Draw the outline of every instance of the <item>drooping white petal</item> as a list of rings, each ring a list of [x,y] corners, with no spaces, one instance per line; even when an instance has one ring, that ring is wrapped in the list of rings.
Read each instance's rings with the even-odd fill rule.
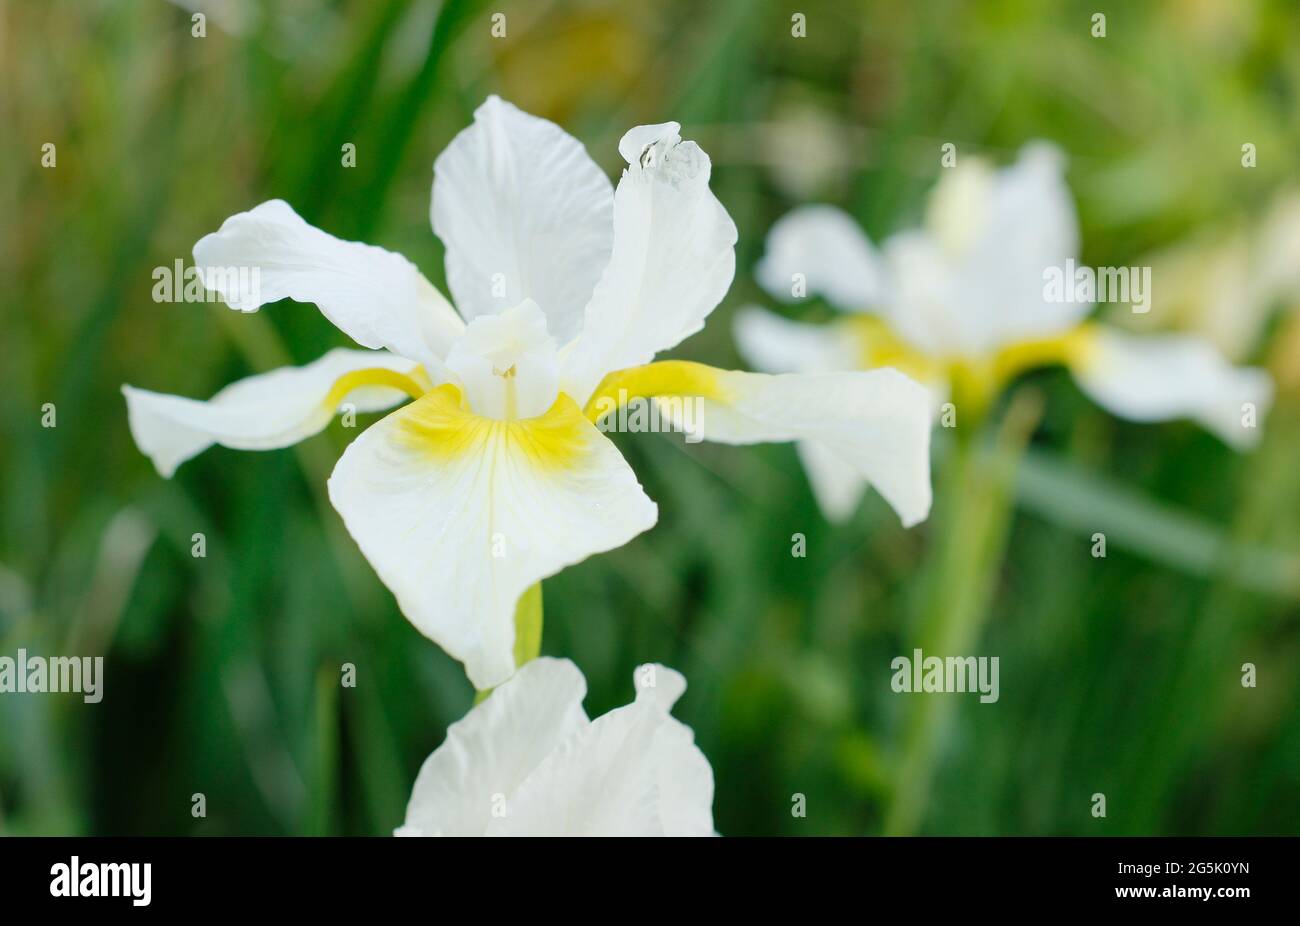
[[[326,428],[340,404],[346,401],[361,413],[389,408],[406,398],[406,392],[382,386],[364,386],[344,392],[333,388],[340,378],[349,372],[378,367],[409,375],[419,364],[384,351],[335,349],[303,367],[287,367],[251,376],[228,385],[206,402],[127,386],[121,387],[127,401],[129,426],[137,446],[151,458],[161,476],[169,478],[178,466],[215,443],[235,449],[262,450],[287,447]]]
[[[868,485],[867,480],[853,465],[828,446],[814,441],[797,441],[796,450],[807,475],[814,497],[827,520],[834,522],[847,520],[854,512]]]
[[[770,375],[719,371],[716,398],[706,398],[701,414],[703,439],[735,444],[789,441],[814,442],[845,463],[881,493],[908,527],[926,518],[931,502],[929,447],[931,428],[931,395],[927,389],[892,368],[858,372]]]
[[[1083,361],[1074,367],[1075,380],[1093,400],[1120,417],[1142,422],[1188,418],[1196,421],[1233,447],[1242,448],[1256,444],[1273,394],[1272,380],[1263,369],[1234,367],[1207,341],[1197,336],[1183,334],[1136,335],[1111,328],[1098,327]]]
[[[227,219],[218,231],[204,237],[194,246],[194,258],[208,288],[220,292],[231,307],[248,312],[286,297],[316,305],[334,325],[364,347],[385,348],[423,364],[435,381],[441,381],[441,357],[465,326],[447,301],[404,256],[374,246],[341,240],[308,224],[282,200],[272,200]]]
[[[412,791],[401,835],[483,835],[495,813],[508,809],[507,800],[533,771],[565,740],[579,733],[589,723],[581,704],[586,692],[586,683],[580,671],[568,660],[541,657],[530,661],[447,731],[446,740],[424,761]]]
[[[708,186],[712,166],[707,155],[693,141],[681,141],[676,122],[659,126],[635,128],[625,135],[619,149],[629,162],[615,192],[613,253],[586,308],[582,335],[568,350],[563,388],[582,406],[606,373],[643,364],[697,331],[728,290],[734,275],[736,226]]]
[[[447,357],[447,368],[458,376],[472,410],[481,415],[497,418],[530,418],[544,414],[556,399],[559,382],[559,364],[555,342],[548,333],[546,319],[534,301],[526,301],[497,315],[479,316],[469,323],[466,333],[453,346]]]
[[[787,302],[796,301],[806,295],[819,294],[836,307],[851,311],[864,311],[878,307],[886,298],[885,270],[881,259],[855,220],[840,209],[826,205],[811,205],[797,208],[784,216],[769,231],[764,255],[755,268],[755,278],[773,297]]]
[[[464,664],[474,687],[485,690],[502,682],[514,671],[514,613],[519,596],[534,583],[595,553],[618,547],[653,524],[658,513],[618,451],[565,395],[541,418],[501,421],[475,415],[462,406],[458,389],[447,384],[373,425],[349,445],[329,479],[330,498],[359,546],[413,624]]]
[[[747,308],[738,313],[735,324],[736,340],[741,353],[755,368],[768,373],[826,373],[861,369],[863,346],[841,325],[811,325],[792,321],[762,309]],[[812,440],[801,440],[796,443],[796,450],[808,476],[815,499],[829,521],[842,521],[852,514],[869,482],[855,466],[828,445]],[[933,408],[938,405],[934,385],[926,383]]]
[[[948,265],[953,290],[944,296],[961,353],[981,354],[1016,341],[1049,336],[1075,325],[1090,309],[1089,303],[1049,298],[1046,274],[1054,269],[1066,273],[1067,261],[1077,257],[1079,244],[1078,222],[1064,175],[1065,159],[1057,147],[1040,142],[1026,145],[1014,165],[994,172],[977,159],[965,159],[943,173],[929,203],[927,228]],[[898,268],[892,278],[906,283],[905,270]],[[909,311],[909,304],[900,297],[898,313]]]
[[[493,95],[476,110],[474,124],[459,133],[435,163],[431,217],[434,231],[445,243],[448,284],[466,320],[507,309],[527,298],[535,300],[547,317],[551,334],[564,344],[579,332],[583,311],[611,249],[613,197],[611,183],[578,141],[549,121],[525,113]]]
[[[524,782],[507,803],[504,815],[490,821],[489,835],[712,835],[713,778],[707,761],[693,741],[691,730],[667,713],[686,684],[679,674],[662,666],[640,666],[635,675],[639,692],[634,703],[602,716],[558,747]]]
[[[844,329],[834,325],[815,325],[793,321],[761,308],[749,306],[737,312],[733,328],[738,349],[747,362],[761,372],[772,373],[845,371],[861,367],[861,351]]]

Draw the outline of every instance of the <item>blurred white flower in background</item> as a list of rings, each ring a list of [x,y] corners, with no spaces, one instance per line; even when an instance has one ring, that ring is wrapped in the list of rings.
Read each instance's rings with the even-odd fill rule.
[[[1015,165],[999,171],[971,156],[945,171],[930,198],[924,226],[892,235],[878,252],[851,217],[832,206],[816,205],[795,209],[772,227],[755,277],[768,292],[787,303],[816,293],[847,315],[828,326],[799,323],[754,306],[740,312],[734,330],[742,354],[759,370],[805,373],[892,366],[930,387],[935,409],[952,398],[959,413],[978,414],[1012,378],[1035,367],[1064,363],[1089,397],[1116,415],[1138,421],[1192,418],[1236,448],[1253,445],[1272,395],[1272,382],[1263,370],[1234,368],[1207,339],[1189,334],[1135,335],[1120,328],[1083,321],[1093,307],[1090,302],[1053,298],[1046,284],[1051,268],[1065,269],[1078,255],[1078,222],[1063,176],[1064,159],[1055,147],[1039,142],[1025,147]],[[799,451],[822,509],[832,519],[847,517],[861,496],[862,479],[819,448],[800,444]],[[1156,302],[1160,304],[1162,278],[1155,277]]]
[[[414,786],[404,824],[394,834],[403,836],[530,835],[643,835],[714,836],[712,809],[714,786],[712,771],[689,729],[669,713],[687,685],[678,672],[660,665],[643,665],[634,672],[635,702],[590,721],[581,706],[587,689],[582,673],[568,660],[542,657],[528,663],[448,730],[445,741],[424,762]]]
[[[1228,234],[1190,240],[1159,251],[1148,259],[1160,284],[1161,320],[1148,315],[1133,319],[1139,328],[1162,324],[1166,315],[1174,319],[1180,327],[1200,333],[1214,342],[1229,357],[1237,361],[1249,356],[1257,347],[1273,311],[1300,308],[1300,192],[1290,190],[1276,197],[1262,218]]]

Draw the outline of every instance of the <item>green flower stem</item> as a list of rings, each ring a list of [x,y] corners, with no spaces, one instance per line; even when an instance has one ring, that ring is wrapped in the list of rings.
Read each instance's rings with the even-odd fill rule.
[[[959,432],[939,475],[938,528],[924,573],[928,593],[917,626],[914,647],[937,657],[974,655],[987,615],[1004,555],[1012,507],[1012,489],[1016,465],[1041,414],[1041,396],[1022,390],[1012,401],[993,446],[983,446]],[[888,835],[904,835],[916,832],[925,818],[939,738],[957,702],[945,694],[910,695],[895,785],[883,828]]]
[[[540,654],[543,623],[543,605],[542,584],[538,582],[523,593],[517,604],[515,619],[515,635],[514,656],[517,669]]]
[[[517,604],[515,618],[515,633],[514,656],[516,670],[540,654],[543,624],[543,606],[542,583],[538,582],[523,593]],[[490,694],[492,689],[477,691],[474,703],[478,704]]]

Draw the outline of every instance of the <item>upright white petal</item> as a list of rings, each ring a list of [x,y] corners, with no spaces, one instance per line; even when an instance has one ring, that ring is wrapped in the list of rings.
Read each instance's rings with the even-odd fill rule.
[[[619,149],[629,162],[615,192],[613,253],[586,308],[583,332],[569,352],[563,388],[582,406],[606,373],[643,364],[697,331],[728,290],[734,275],[736,227],[708,186],[712,166],[707,155],[693,141],[681,141],[677,122],[656,126],[635,128],[625,135]]]
[[[657,510],[616,448],[562,395],[544,417],[506,422],[478,416],[463,407],[458,389],[447,384],[373,425],[350,444],[329,480],[330,497],[358,545],[414,625],[460,661],[478,690],[497,686],[514,672],[514,613],[519,596],[534,583],[595,553],[618,547],[656,522]]]
[[[401,835],[483,835],[496,812],[509,808],[507,801],[535,768],[565,740],[579,733],[589,722],[581,705],[587,685],[580,671],[568,660],[541,657],[530,661],[447,731],[446,739],[423,763],[413,789]]]
[[[974,310],[975,299],[968,299],[959,273],[934,237],[922,231],[912,230],[891,236],[885,243],[884,253],[893,283],[892,299],[882,312],[891,330],[912,347],[931,357],[977,356],[986,352],[991,344],[992,325],[981,311]]]
[[[652,835],[705,836],[713,834],[712,816],[713,778],[707,761],[693,741],[692,732],[668,713],[686,684],[679,674],[662,666],[642,666],[634,675],[639,690],[634,703],[602,716],[558,747],[523,783],[507,804],[504,815],[490,821],[488,835]]]
[[[875,308],[886,300],[885,265],[855,220],[840,209],[826,205],[810,205],[797,208],[784,216],[769,231],[764,255],[755,268],[755,278],[772,296],[786,302],[795,301],[802,297],[795,294],[795,286],[800,283],[806,295],[819,294],[837,308],[859,312]]]
[[[1052,267],[1064,272],[1067,260],[1078,257],[1079,236],[1076,212],[1064,177],[1065,159],[1057,147],[1042,142],[1027,144],[1013,166],[993,172],[977,160],[966,160],[944,172],[931,197],[927,227],[946,257],[955,288],[950,299],[964,353],[984,353],[1011,342],[1053,335],[1077,323],[1091,308],[1088,303],[1051,301],[1045,296],[1046,274]]]
[[[285,298],[316,304],[328,319],[357,343],[370,348],[385,348],[423,364],[435,381],[441,381],[441,357],[465,326],[453,309],[410,261],[398,254],[374,246],[341,240],[308,224],[282,200],[272,200],[227,219],[218,231],[204,237],[194,246],[194,259],[208,287],[221,293],[231,307],[245,311]],[[240,270],[257,271],[256,283],[249,288],[250,275],[240,284]]]
[[[929,451],[931,428],[931,396],[926,388],[893,369],[880,369],[862,372],[768,375],[737,372],[719,372],[716,398],[707,398],[701,413],[703,438],[733,444],[786,441],[798,441],[816,444],[848,466],[880,492],[908,527],[926,518],[931,502]],[[845,499],[831,500],[831,514],[841,514]]]
[[[476,110],[474,124],[460,132],[435,163],[431,217],[434,231],[445,243],[448,284],[465,319],[499,312],[531,297],[547,316],[550,333],[564,344],[579,332],[583,309],[611,252],[613,199],[611,183],[578,141],[549,121],[525,113],[493,95]]]
[[[216,443],[233,449],[262,450],[287,447],[325,428],[344,399],[362,413],[389,408],[406,398],[406,393],[394,388],[365,386],[344,392],[332,388],[348,372],[378,367],[410,375],[419,364],[383,351],[335,349],[303,367],[287,367],[251,376],[228,385],[206,402],[127,386],[121,387],[127,401],[129,426],[138,447],[151,458],[161,476],[168,479],[180,464]]]
[[[1074,375],[1081,388],[1099,404],[1120,417],[1142,422],[1188,418],[1198,422],[1231,446],[1245,448],[1257,443],[1273,392],[1272,380],[1263,369],[1233,367],[1207,340],[1185,334],[1135,335],[1111,328],[1098,328],[1086,353],[1086,361],[1075,366]]]
[[[837,522],[845,521],[852,516],[869,484],[867,480],[851,462],[827,445],[811,440],[801,440],[796,443],[796,451],[807,475],[812,492],[819,508],[828,521]]]

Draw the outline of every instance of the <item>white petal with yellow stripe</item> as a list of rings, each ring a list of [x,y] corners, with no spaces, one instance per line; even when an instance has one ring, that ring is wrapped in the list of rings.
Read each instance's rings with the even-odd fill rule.
[[[270,450],[289,446],[324,429],[345,400],[359,413],[384,410],[425,389],[419,364],[385,351],[357,350],[339,348],[302,367],[285,367],[230,383],[206,402],[127,386],[121,387],[127,401],[129,426],[136,444],[154,463],[161,476],[169,478],[180,464],[215,444],[242,450]]]
[[[520,595],[533,584],[593,554],[620,546],[655,523],[657,510],[614,445],[562,394],[542,417],[508,420],[483,417],[468,409],[458,388],[448,383],[371,426],[348,446],[329,480],[329,497],[368,560],[396,597],[404,614],[418,629],[463,663],[473,684],[480,691],[502,683],[514,670],[514,615]]]

